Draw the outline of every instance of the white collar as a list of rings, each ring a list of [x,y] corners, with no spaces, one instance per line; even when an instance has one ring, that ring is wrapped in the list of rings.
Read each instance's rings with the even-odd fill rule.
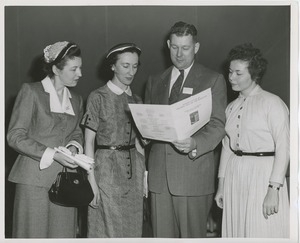
[[[252,96],[253,96],[260,93],[262,90],[261,86],[258,84],[256,84],[256,85],[251,91],[248,95],[249,96],[244,96],[240,91],[239,96],[239,98],[246,98]]]
[[[184,80],[186,78],[190,70],[194,63],[194,61],[188,68],[184,69]],[[174,66],[173,65],[173,70],[172,70],[174,75],[176,73],[173,72],[178,72],[176,74],[177,77],[180,73],[180,70]]]
[[[120,88],[120,87],[116,86],[111,80],[107,82],[107,85],[112,92],[118,95],[120,95],[124,93],[125,92],[127,95],[132,96],[132,92],[129,85],[128,87],[127,85],[127,89],[124,91]]]
[[[41,81],[41,82],[45,91],[45,92],[49,93],[50,97],[50,108],[51,112],[60,113],[66,113],[71,115],[75,115],[72,105],[70,101],[70,98],[72,98],[71,94],[67,87],[64,88],[63,93],[63,99],[61,104],[60,102],[57,93],[52,83],[50,78],[48,76]]]

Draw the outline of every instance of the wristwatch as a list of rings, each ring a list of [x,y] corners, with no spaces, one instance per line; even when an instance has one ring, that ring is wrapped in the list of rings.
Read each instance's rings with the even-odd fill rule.
[[[269,184],[269,186],[268,187],[274,190],[278,190],[279,192],[280,187],[279,187]]]

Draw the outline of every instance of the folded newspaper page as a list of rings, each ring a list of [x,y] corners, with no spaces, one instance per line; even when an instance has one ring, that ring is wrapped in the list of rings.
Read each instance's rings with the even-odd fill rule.
[[[137,104],[129,104],[129,107],[136,125],[142,136],[145,138],[156,140],[172,142],[178,140],[186,139],[192,135],[205,125],[210,119],[212,108],[212,99],[211,88],[203,91],[171,105]]]

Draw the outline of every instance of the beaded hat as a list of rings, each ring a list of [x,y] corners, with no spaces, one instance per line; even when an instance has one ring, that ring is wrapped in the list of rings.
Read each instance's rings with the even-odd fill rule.
[[[141,53],[141,49],[138,47],[133,43],[122,43],[120,44],[119,44],[111,48],[108,53],[106,57],[107,58],[113,53],[115,52],[127,50],[126,49],[132,48],[136,49],[137,53],[139,54]]]
[[[64,57],[69,50],[73,47],[77,47],[76,46],[75,44],[72,44],[65,50],[64,49],[70,44],[68,41],[60,41],[62,42],[57,42],[44,48],[44,59],[46,63],[51,63],[55,61],[61,52],[64,50],[64,52],[60,59],[64,58]]]

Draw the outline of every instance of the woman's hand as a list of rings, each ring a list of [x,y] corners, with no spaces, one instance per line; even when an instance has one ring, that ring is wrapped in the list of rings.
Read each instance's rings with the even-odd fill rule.
[[[140,138],[141,142],[143,146],[147,146],[151,141],[150,139],[142,138]]]
[[[74,162],[71,158],[67,157],[63,154],[58,152],[56,152],[53,159],[57,162],[66,167],[69,168],[73,169],[78,167],[78,165],[74,163]]]
[[[278,212],[279,204],[279,191],[275,189],[270,188],[269,187],[263,203],[263,214],[266,220],[267,218],[268,220],[268,216],[274,215],[273,214]]]
[[[101,197],[100,199],[100,194],[98,186],[94,177],[95,176],[90,174],[88,178],[92,188],[94,194],[94,198],[93,199],[90,203],[89,205],[93,208],[98,208],[99,206],[100,201]],[[94,172],[89,172],[92,173]]]
[[[73,145],[71,145],[66,148],[71,152],[73,156],[78,153],[78,149]]]
[[[224,183],[224,178],[219,178],[218,190],[217,191],[215,198],[216,203],[219,208],[223,209],[223,199]]]
[[[220,192],[220,191],[218,188],[215,198],[216,203],[219,208],[223,209],[223,192]]]

